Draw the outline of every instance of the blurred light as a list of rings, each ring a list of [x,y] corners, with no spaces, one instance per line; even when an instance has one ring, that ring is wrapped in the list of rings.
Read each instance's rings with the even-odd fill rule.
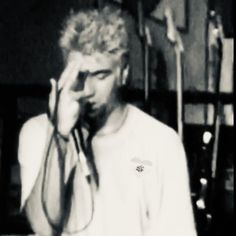
[[[206,185],[207,184],[207,180],[205,178],[201,178],[200,181],[201,184]]]
[[[208,131],[205,131],[203,136],[203,140],[204,144],[209,144],[212,138],[212,134]]]
[[[204,210],[206,207],[204,201],[201,199],[199,199],[196,203],[199,209]]]

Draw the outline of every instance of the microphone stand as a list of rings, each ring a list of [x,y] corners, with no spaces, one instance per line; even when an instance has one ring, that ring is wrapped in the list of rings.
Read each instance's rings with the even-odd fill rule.
[[[139,35],[141,42],[142,46],[143,58],[143,75],[144,95],[144,109],[148,112],[150,112],[151,107],[150,100],[150,92],[151,88],[149,68],[149,59],[150,47],[152,43],[150,34],[149,29],[146,25],[145,22],[143,8],[143,0],[138,0],[137,4],[138,20]]]

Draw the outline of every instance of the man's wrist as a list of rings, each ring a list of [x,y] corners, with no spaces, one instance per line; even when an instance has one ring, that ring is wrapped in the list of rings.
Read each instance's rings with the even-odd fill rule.
[[[56,141],[59,148],[61,152],[59,152],[63,155],[66,155],[68,145],[69,141],[69,137],[63,135],[59,132],[58,131],[55,133],[56,137],[57,141]]]
[[[62,141],[68,142],[69,140],[69,135],[65,135],[61,133],[61,132],[57,130],[56,134],[58,138],[64,140]]]

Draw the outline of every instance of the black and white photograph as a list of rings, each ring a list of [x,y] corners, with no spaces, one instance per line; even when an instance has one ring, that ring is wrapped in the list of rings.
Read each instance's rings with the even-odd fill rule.
[[[235,236],[234,215],[234,45],[233,0],[4,0],[0,0],[0,236],[216,236]]]

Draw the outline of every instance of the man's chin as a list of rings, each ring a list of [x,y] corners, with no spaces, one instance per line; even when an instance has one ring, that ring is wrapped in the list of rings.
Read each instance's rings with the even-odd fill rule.
[[[104,122],[106,121],[107,115],[107,111],[106,107],[99,107],[101,108],[94,109],[90,109],[86,110],[86,111],[83,117],[84,121],[90,125],[91,127],[95,127],[99,128],[99,127],[103,126]]]
[[[97,110],[91,110],[87,112],[86,113],[86,117],[93,119],[98,119],[100,115],[98,114],[100,114],[99,110],[95,109]]]
[[[84,114],[84,118],[87,119],[88,119],[91,120],[89,119],[96,120],[103,119],[103,118],[106,114],[105,109],[106,111],[106,109],[102,107],[103,108],[95,108],[87,109]]]

